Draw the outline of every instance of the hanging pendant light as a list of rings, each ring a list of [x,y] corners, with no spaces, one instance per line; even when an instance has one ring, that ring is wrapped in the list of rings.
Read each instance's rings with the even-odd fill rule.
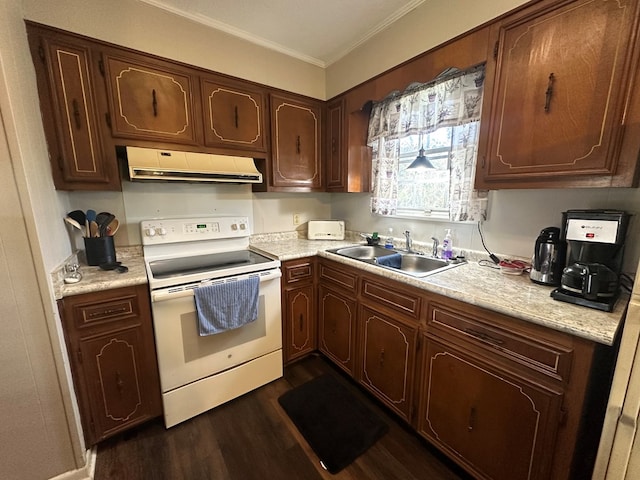
[[[435,167],[430,161],[424,154],[424,149],[420,147],[419,154],[416,158],[406,169],[435,169]]]

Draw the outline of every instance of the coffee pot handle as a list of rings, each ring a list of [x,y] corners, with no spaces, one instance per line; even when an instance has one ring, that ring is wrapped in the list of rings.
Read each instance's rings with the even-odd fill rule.
[[[599,276],[597,270],[592,272],[588,265],[585,265],[585,279],[583,285],[582,293],[584,297],[589,300],[597,300],[597,295],[599,291]]]

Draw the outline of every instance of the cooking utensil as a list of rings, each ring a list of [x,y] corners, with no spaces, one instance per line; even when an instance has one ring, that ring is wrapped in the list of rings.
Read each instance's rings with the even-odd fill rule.
[[[67,216],[74,220],[81,226],[85,225],[86,220],[86,216],[84,212],[80,210],[75,210],[68,213]]]
[[[96,217],[97,215],[95,211],[96,210],[88,209],[86,213],[86,218],[89,222],[97,220],[96,219]]]
[[[96,221],[91,221],[90,224],[90,238],[91,236],[93,238],[101,236],[99,234],[99,229],[98,225]]]
[[[107,236],[108,225],[115,219],[115,215],[108,212],[100,212],[96,217],[96,222],[98,225],[99,232],[99,236]]]
[[[76,220],[68,216],[64,218],[65,222],[77,229],[80,230],[83,235],[84,236],[86,232],[85,228],[79,224]]]
[[[112,236],[116,234],[116,233],[119,228],[119,220],[115,218],[114,218],[107,227],[107,233],[105,233],[109,236]]]

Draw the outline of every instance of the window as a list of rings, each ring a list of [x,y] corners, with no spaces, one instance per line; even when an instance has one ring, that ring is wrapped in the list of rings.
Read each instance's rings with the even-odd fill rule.
[[[465,71],[448,71],[434,81],[426,84],[412,85],[405,93],[394,95],[373,106],[369,123],[368,144],[373,148],[371,212],[379,215],[441,218],[453,221],[470,221],[486,218],[487,192],[478,192],[473,189],[477,151],[478,129],[482,99],[482,86],[484,78],[484,64]],[[410,169],[406,168],[418,157],[421,149],[434,168],[422,169]]]
[[[398,168],[398,193],[396,215],[405,216],[427,216],[445,218],[449,217],[450,194],[449,190],[450,178],[449,162],[452,143],[452,127],[444,127],[426,135],[410,135],[400,139],[400,154]],[[419,154],[420,148],[424,149],[424,155],[435,168],[431,169],[408,169],[409,165],[414,161]]]

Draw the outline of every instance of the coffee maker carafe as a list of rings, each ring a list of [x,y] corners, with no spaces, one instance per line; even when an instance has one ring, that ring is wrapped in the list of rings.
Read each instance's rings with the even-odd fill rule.
[[[605,311],[612,311],[619,294],[620,286],[619,281],[622,265],[625,238],[630,215],[622,211],[612,210],[570,210],[563,213],[563,223],[561,236],[567,243],[567,264],[562,273],[560,287],[550,294],[554,299],[577,304]]]
[[[562,272],[565,265],[566,253],[566,242],[560,238],[561,234],[560,228],[556,227],[547,227],[542,230],[536,240],[530,273],[530,278],[533,282],[544,285],[551,285],[558,286],[560,283]]]

